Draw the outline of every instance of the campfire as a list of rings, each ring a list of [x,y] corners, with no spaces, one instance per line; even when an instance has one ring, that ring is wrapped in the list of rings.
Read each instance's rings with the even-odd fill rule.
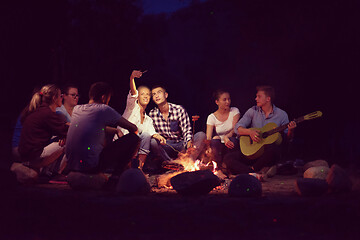
[[[209,145],[207,143],[205,149],[199,154],[199,158],[195,160],[192,157],[193,153],[198,150],[194,147],[190,148],[184,153],[179,153],[178,158],[174,160],[165,162],[163,164],[163,168],[170,170],[166,173],[158,176],[157,180],[157,184],[158,188],[172,188],[170,181],[171,178],[179,174],[186,172],[192,172],[202,170],[209,170],[213,172],[217,177],[223,178],[224,175],[218,169],[217,163],[214,160],[213,154]]]
[[[156,184],[158,188],[167,188],[172,189],[173,187],[170,180],[176,176],[185,173],[207,171],[211,179],[211,175],[220,181],[219,179],[223,180],[226,176],[219,170],[213,153],[209,141],[205,141],[205,147],[202,149],[197,149],[196,146],[187,149],[186,153],[179,152],[177,159],[171,161],[167,161],[163,163],[163,168],[170,170],[166,173],[158,176],[157,175]],[[195,123],[199,118],[199,116],[192,116],[193,126],[193,137],[194,135]],[[201,151],[200,153],[197,151]],[[196,158],[193,156],[197,156]]]

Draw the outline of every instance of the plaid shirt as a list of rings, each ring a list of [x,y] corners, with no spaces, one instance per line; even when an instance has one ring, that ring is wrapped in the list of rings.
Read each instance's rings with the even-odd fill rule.
[[[189,117],[186,111],[182,106],[170,103],[168,103],[169,107],[169,113],[168,118],[169,119],[165,120],[159,109],[156,107],[150,111],[149,115],[153,120],[154,126],[157,133],[161,135],[168,140],[174,140],[177,142],[184,141],[184,145],[186,145],[188,141],[192,140],[191,126],[190,122]]]

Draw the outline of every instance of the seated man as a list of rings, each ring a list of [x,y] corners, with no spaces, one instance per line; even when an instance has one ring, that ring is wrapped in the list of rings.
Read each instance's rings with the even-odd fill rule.
[[[157,106],[149,112],[149,116],[153,119],[156,132],[164,138],[160,139],[151,139],[151,152],[161,161],[170,160],[177,157],[177,153],[193,146],[197,149],[190,157],[195,160],[203,147],[206,136],[204,132],[199,132],[195,134],[194,139],[192,137],[191,127],[189,117],[186,111],[182,106],[167,102],[168,94],[163,86],[156,86],[152,88],[152,98]]]
[[[289,123],[288,116],[286,112],[276,107],[273,103],[275,94],[274,89],[270,86],[258,86],[255,100],[257,104],[248,110],[235,126],[234,131],[240,136],[246,135],[250,137],[253,142],[260,142],[260,131],[251,129],[248,128],[261,128],[268,123],[274,123],[280,126],[288,124],[288,128],[284,132],[289,140],[293,138],[294,129],[297,124],[293,121]],[[268,172],[277,162],[276,162],[280,157],[280,147],[274,144],[270,145],[266,145],[264,153],[259,157],[255,159],[248,159],[239,151],[225,155],[224,162],[230,174],[237,174],[255,172],[265,176],[275,174]]]
[[[112,177],[117,178],[127,166],[138,149],[139,145],[139,137],[136,135],[137,127],[128,121],[112,108],[108,106],[112,93],[111,88],[107,83],[101,82],[93,83],[89,92],[89,103],[75,106],[72,114],[72,118],[67,137],[66,150],[66,156],[68,160],[68,165],[69,171],[74,171],[94,174],[104,172],[109,169],[113,169]],[[113,142],[105,144],[105,130],[108,125],[118,125],[128,130],[130,133]]]
[[[138,135],[141,139],[140,143],[140,147],[138,152],[137,157],[139,161],[139,166],[142,170],[142,168],[148,155],[150,151],[150,144],[151,138],[155,138],[162,142],[163,137],[161,135],[157,134],[154,128],[153,121],[146,113],[145,111],[151,97],[151,93],[149,88],[145,86],[140,86],[137,90],[135,83],[135,78],[140,78],[144,72],[134,70],[130,77],[130,91],[127,97],[127,101],[126,108],[122,116],[129,121],[137,126],[138,130]],[[129,132],[125,129],[118,128],[122,131],[123,134],[127,134]],[[114,139],[117,140],[117,135],[115,135]]]

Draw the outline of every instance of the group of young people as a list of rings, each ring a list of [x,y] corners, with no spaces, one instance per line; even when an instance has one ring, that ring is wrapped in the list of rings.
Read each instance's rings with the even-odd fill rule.
[[[267,152],[257,159],[247,160],[241,153],[239,146],[239,136],[248,135],[255,142],[259,142],[259,131],[250,128],[260,128],[270,121],[280,125],[288,124],[287,136],[292,139],[295,122],[289,122],[287,113],[273,105],[274,89],[269,86],[258,86],[256,97],[256,106],[252,107],[241,117],[239,110],[235,107],[231,107],[231,98],[229,92],[221,90],[215,92],[214,99],[218,109],[207,117],[206,133],[200,132],[193,135],[188,114],[184,107],[168,102],[168,93],[165,87],[160,85],[149,88],[145,86],[136,87],[135,78],[141,78],[143,72],[134,70],[130,77],[130,90],[127,98],[126,109],[122,115],[108,105],[112,94],[112,89],[106,82],[97,82],[91,85],[89,92],[89,100],[87,104],[78,105],[79,96],[78,89],[74,86],[67,86],[62,92],[56,85],[50,84],[35,92],[29,104],[20,115],[14,134],[13,143],[14,162],[10,169],[17,174],[19,180],[24,179],[24,169],[31,173],[27,180],[32,180],[44,173],[66,174],[70,172],[80,172],[86,174],[111,173],[112,179],[117,179],[124,170],[129,167],[131,162],[137,162],[139,168],[146,170],[146,165],[161,169],[161,163],[177,158],[179,153],[191,148],[190,157],[195,161],[206,145],[211,148],[219,167],[229,174],[250,173],[254,172],[265,174],[276,162],[280,153],[277,147],[268,147]],[[157,106],[147,114],[146,110],[151,98]]]

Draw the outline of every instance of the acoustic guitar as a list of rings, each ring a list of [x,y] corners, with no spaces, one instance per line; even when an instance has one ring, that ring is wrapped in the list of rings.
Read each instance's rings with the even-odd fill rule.
[[[251,129],[261,131],[259,136],[260,142],[255,142],[248,136],[240,136],[240,147],[241,151],[247,158],[251,159],[255,159],[263,154],[265,145],[273,144],[273,143],[278,145],[282,143],[282,138],[280,132],[287,128],[287,124],[279,127],[274,123],[267,123],[264,127],[260,128],[249,128]],[[314,119],[322,116],[322,111],[316,111],[301,117],[294,120],[297,124],[303,121],[308,120]]]

